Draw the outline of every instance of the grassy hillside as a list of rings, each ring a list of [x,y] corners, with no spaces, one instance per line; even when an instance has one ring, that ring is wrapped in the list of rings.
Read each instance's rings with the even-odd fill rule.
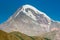
[[[8,33],[4,32],[5,31],[0,30],[0,40],[8,40]]]
[[[20,39],[23,40],[32,40],[32,38],[26,35],[19,32],[11,32],[10,34],[14,35]]]
[[[19,39],[14,35],[8,33],[1,30],[0,31],[0,40],[21,40]]]
[[[22,33],[18,32],[13,32],[9,33],[12,34],[21,39],[22,40],[51,40],[43,37],[38,36],[40,37],[36,36],[28,36]]]
[[[16,32],[12,32],[8,33],[1,30],[0,31],[0,40],[50,40],[50,39],[39,36],[28,36],[22,33],[18,32],[14,31]]]

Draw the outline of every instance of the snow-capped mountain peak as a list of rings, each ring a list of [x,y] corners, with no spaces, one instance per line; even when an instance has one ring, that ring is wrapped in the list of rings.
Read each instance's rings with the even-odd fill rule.
[[[31,12],[31,10],[34,11],[36,14],[43,14],[45,18],[46,17],[47,19],[52,20],[44,12],[40,11],[31,5],[28,5],[28,4],[24,5],[20,8],[17,14],[15,15],[15,17],[18,16],[21,11],[23,11],[28,16],[31,17],[32,19],[37,20],[36,17],[33,15],[33,13]],[[28,9],[26,10],[26,9]],[[30,9],[31,9],[31,10]]]
[[[45,14],[43,15],[49,19],[51,18],[47,16],[46,13],[45,13],[41,11],[40,11],[31,5],[30,5],[26,4],[28,5],[23,5],[23,8],[26,13],[25,9],[29,8],[33,10],[38,14]],[[38,12],[40,13],[37,13]]]
[[[58,23],[56,23],[52,21],[50,17],[48,17],[45,13],[40,11],[34,7],[30,5],[24,5],[18,9],[6,22],[1,25],[0,24],[0,29],[1,29],[8,32],[14,31],[18,31],[23,33],[27,35],[34,36],[45,33],[50,31],[50,28],[54,27],[53,28],[58,25],[60,24]]]

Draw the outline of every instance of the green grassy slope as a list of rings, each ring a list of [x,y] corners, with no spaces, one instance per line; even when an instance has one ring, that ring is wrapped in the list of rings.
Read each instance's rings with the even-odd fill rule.
[[[12,34],[21,39],[22,40],[46,40],[46,38],[42,37],[38,36],[40,37],[36,36],[38,37],[32,36],[28,36],[22,33],[18,32],[12,32],[9,34]]]
[[[26,35],[19,32],[13,32],[9,33],[12,34],[21,39],[22,40],[32,40],[32,38]]]
[[[8,33],[4,32],[5,31],[0,30],[0,40],[8,40]]]
[[[39,36],[29,36],[19,32],[14,31],[16,32],[12,32],[8,33],[1,30],[0,31],[0,40],[50,40],[50,39]]]
[[[0,31],[0,40],[20,40],[22,39],[17,39],[19,38],[14,35],[8,33],[1,30]]]

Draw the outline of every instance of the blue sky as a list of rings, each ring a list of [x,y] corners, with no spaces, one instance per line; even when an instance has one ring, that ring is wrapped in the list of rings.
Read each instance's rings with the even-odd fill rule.
[[[29,4],[35,7],[39,10],[44,12],[51,18],[55,20],[56,20],[60,21],[60,9],[59,11],[60,7],[60,0],[0,0],[0,23],[2,23],[6,21],[11,15],[13,15],[16,10],[23,5],[28,4]]]

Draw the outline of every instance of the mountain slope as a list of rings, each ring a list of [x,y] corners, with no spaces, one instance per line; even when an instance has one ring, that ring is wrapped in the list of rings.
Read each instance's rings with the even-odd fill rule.
[[[44,13],[40,11],[34,7],[30,5],[24,5],[18,9],[6,22],[0,25],[0,29],[6,31],[7,32],[18,31],[27,35],[32,36],[37,36],[38,34],[38,36],[47,32],[54,31],[55,30],[59,30],[60,28],[60,22],[58,22],[54,21],[50,18]]]
[[[22,7],[17,10],[14,14],[14,15],[11,16],[5,23],[0,26],[1,29],[8,32],[17,31],[21,32],[25,34],[33,36],[36,35],[41,34],[47,32],[49,32],[49,28],[51,21],[49,17],[44,13],[40,11],[39,11],[34,7],[30,5],[23,5]],[[27,32],[27,30],[28,30],[28,31]]]
[[[43,37],[37,36],[28,36],[22,33],[15,31],[13,32],[8,33],[11,34],[12,34],[19,38],[23,40],[45,40],[49,38],[44,39],[46,38]]]
[[[14,35],[8,33],[4,31],[0,30],[0,40],[22,40],[20,39],[19,39]]]
[[[4,31],[0,30],[0,40],[45,40],[45,38],[41,37],[34,37],[26,35],[22,33],[16,31],[8,33]]]

